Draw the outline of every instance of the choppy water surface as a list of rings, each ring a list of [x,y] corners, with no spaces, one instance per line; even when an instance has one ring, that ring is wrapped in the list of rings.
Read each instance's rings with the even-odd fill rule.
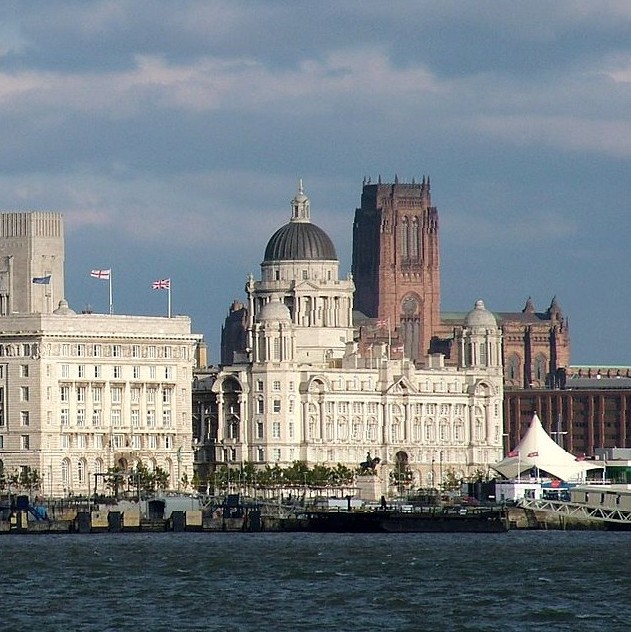
[[[505,534],[193,534],[10,535],[0,537],[2,572],[2,627],[6,630],[122,630],[341,631],[398,630],[519,631],[525,630],[612,631],[631,630],[631,533],[571,532],[512,532]]]

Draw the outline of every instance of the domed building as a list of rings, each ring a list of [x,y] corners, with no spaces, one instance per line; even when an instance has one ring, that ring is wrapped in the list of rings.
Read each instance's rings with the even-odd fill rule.
[[[457,366],[447,366],[439,353],[422,362],[410,358],[396,338],[375,337],[368,345],[353,321],[353,278],[340,278],[336,248],[326,232],[311,222],[309,201],[301,182],[291,204],[291,219],[271,236],[265,248],[259,281],[251,276],[246,283],[246,302],[235,302],[222,333],[222,365],[213,386],[218,402],[218,420],[212,467],[252,462],[260,466],[275,464],[285,467],[296,461],[333,466],[341,464],[354,469],[370,455],[380,461],[367,493],[377,497],[395,492],[395,484],[404,472],[406,485],[417,487],[441,487],[444,481],[466,478],[502,458],[502,395],[501,336],[493,314],[478,300],[455,339],[461,354]]]

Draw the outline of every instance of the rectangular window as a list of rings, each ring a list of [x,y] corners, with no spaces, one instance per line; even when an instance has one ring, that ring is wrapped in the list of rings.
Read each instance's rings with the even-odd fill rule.
[[[121,404],[122,402],[123,389],[120,387],[112,387],[111,390],[111,400],[112,404]]]
[[[289,413],[293,413],[294,409],[294,400],[290,400],[288,404],[288,409]]]
[[[140,396],[141,390],[140,388],[131,388],[130,391],[130,399],[131,403],[139,404],[140,400]]]
[[[86,436],[81,434],[77,435],[77,448],[81,449],[85,449],[86,447]]]
[[[85,426],[85,420],[86,418],[85,413],[85,409],[78,409],[77,412],[77,426],[81,426],[81,427]]]
[[[147,423],[147,427],[155,427],[155,411],[153,410],[147,410],[146,417]]]
[[[139,379],[140,377],[140,367],[138,366],[133,366],[132,371],[132,375],[133,379]]]
[[[92,397],[93,403],[98,404],[100,404],[102,400],[102,391],[101,387],[93,387],[92,390]]]
[[[157,357],[156,348],[155,346],[151,345],[148,348],[147,352],[148,358],[152,358],[153,359]]]
[[[141,437],[138,435],[132,435],[132,438],[131,445],[134,450],[140,450],[141,448]]]
[[[281,411],[281,400],[276,399],[274,400],[273,401],[273,412],[276,413],[280,413]]]
[[[29,400],[29,387],[27,386],[24,386],[20,387],[20,400],[24,402],[28,402]]]
[[[4,436],[2,435],[0,435],[0,449],[4,449]]]
[[[164,405],[169,405],[171,404],[172,396],[172,389],[168,388],[165,388],[162,392],[162,400]]]
[[[116,379],[121,379],[122,375],[122,368],[120,365],[117,365],[113,366],[113,378]]]
[[[100,435],[94,435],[93,438],[93,444],[94,448],[98,449],[102,449],[103,447],[103,435],[98,434]]]
[[[85,344],[81,344],[83,343],[77,345],[77,356],[82,357],[86,355],[86,349]]]
[[[172,347],[168,346],[165,346],[163,350],[165,359],[166,358],[172,358]]]
[[[69,409],[63,407],[60,411],[60,422],[62,426],[68,426],[69,424]]]
[[[280,461],[281,459],[281,449],[279,448],[274,448],[273,451],[273,460],[276,461]]]
[[[173,371],[171,366],[166,366],[164,372],[165,379],[170,380],[171,380],[173,375]]]
[[[146,390],[146,395],[147,403],[153,405],[154,405],[156,400],[156,389],[154,388],[150,388]]]
[[[25,450],[29,450],[30,444],[30,442],[29,435],[22,435],[21,438],[21,449]]]
[[[92,413],[92,425],[96,427],[101,427],[102,423],[102,411],[99,409],[94,409]]]
[[[115,344],[116,345],[112,345],[112,357],[122,357],[122,349],[121,345]]]
[[[67,357],[70,356],[70,345],[65,343],[63,343],[61,349],[61,354],[63,357]]]
[[[264,437],[264,427],[263,423],[259,421],[256,426],[257,432],[256,431],[257,439],[263,439]]]
[[[157,437],[154,435],[149,435],[148,438],[148,448],[153,450],[157,449]]]
[[[171,425],[171,410],[166,409],[168,410],[163,410],[162,414],[163,422],[163,427],[170,427]]]
[[[256,401],[256,410],[257,414],[264,414],[264,401],[263,399],[259,399],[257,400]]]
[[[275,439],[280,439],[281,431],[280,422],[276,421],[272,423],[272,438]]]
[[[289,422],[288,427],[288,435],[290,439],[293,439],[294,437],[294,424],[293,422]]]
[[[114,427],[119,427],[122,425],[121,410],[119,409],[113,409],[110,411],[110,415],[111,425]]]
[[[68,386],[61,386],[60,389],[60,401],[66,403],[64,402],[69,402],[70,387]]]
[[[257,380],[256,383],[256,391],[258,392],[262,392],[263,390],[263,381],[261,380]]]
[[[29,412],[27,411],[21,411],[20,415],[21,421],[21,425],[24,426],[28,426],[30,425],[30,421]]]
[[[86,399],[86,387],[82,386],[78,387],[77,386],[76,392],[77,402],[80,403],[85,403]]]
[[[92,347],[92,355],[95,357],[101,357],[102,355],[102,348],[100,344],[94,344]]]
[[[69,365],[65,364],[61,364],[61,377],[64,378],[69,378],[70,376],[70,369]]]
[[[281,389],[281,384],[280,380],[277,380],[273,381],[273,390],[276,391],[280,391]]]
[[[140,345],[134,344],[136,345],[132,345],[132,357],[135,358],[139,358],[140,356]]]
[[[149,378],[153,380],[157,379],[156,378],[156,367],[154,366],[150,366],[149,369]]]
[[[102,374],[102,369],[100,365],[95,365],[94,368],[94,378],[99,379],[101,378]]]
[[[78,378],[85,378],[86,376],[86,369],[85,365],[78,365],[77,368],[77,374]]]
[[[125,435],[121,434],[114,434],[112,438],[113,438],[113,447],[116,449],[121,449],[125,447]]]
[[[60,448],[65,450],[69,449],[70,445],[69,436],[67,435],[61,435],[60,438]]]
[[[169,435],[168,435],[164,437],[164,445],[165,449],[173,449],[173,437]]]
[[[29,366],[27,365],[21,365],[20,368],[20,376],[23,377],[29,377]]]

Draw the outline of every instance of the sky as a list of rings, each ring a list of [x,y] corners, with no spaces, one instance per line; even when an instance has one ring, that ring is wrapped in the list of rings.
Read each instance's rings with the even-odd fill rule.
[[[167,292],[150,289],[153,280],[171,278],[172,313],[191,315],[194,331],[205,335],[211,362],[218,362],[221,326],[233,300],[245,300],[244,285],[250,272],[258,278],[267,239],[290,218],[290,203],[301,177],[311,202],[311,220],[331,235],[340,259],[341,277],[350,272],[353,217],[365,178],[406,181],[431,176],[433,202],[440,215],[442,311],[468,311],[479,297],[492,312],[520,311],[531,296],[538,311],[545,311],[555,295],[569,322],[573,364],[631,365],[631,208],[631,3],[626,0],[433,1],[331,0],[177,0],[9,0],[0,4],[0,209],[58,211],[64,214],[66,242],[65,295],[73,309],[108,312],[108,283],[90,278],[89,270],[111,268],[115,314],[167,315]]]

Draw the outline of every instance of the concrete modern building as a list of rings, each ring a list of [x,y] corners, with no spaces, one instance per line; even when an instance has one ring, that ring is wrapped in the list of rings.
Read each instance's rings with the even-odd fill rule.
[[[378,471],[384,493],[388,493],[394,471],[408,470],[415,486],[435,486],[451,472],[457,478],[469,476],[502,457],[502,396],[501,335],[494,317],[480,300],[466,316],[454,342],[453,366],[447,366],[439,353],[412,361],[401,344],[386,340],[371,345],[359,338],[359,330],[354,321],[353,278],[340,278],[336,249],[325,232],[310,221],[310,205],[301,185],[291,204],[291,219],[268,240],[259,280],[249,278],[246,285],[247,301],[233,304],[235,316],[229,315],[223,331],[222,357],[230,359],[212,380],[218,403],[213,465],[247,463],[288,465],[299,459],[312,466],[316,464],[358,466],[369,454],[380,459]],[[245,323],[244,331],[239,331],[238,323]]]
[[[9,310],[0,316],[0,470],[6,475],[24,468],[38,470],[46,495],[85,494],[95,486],[103,490],[104,478],[96,476],[115,466],[127,471],[140,462],[151,469],[159,467],[169,472],[171,488],[178,488],[184,475],[192,479],[191,387],[196,348],[202,337],[191,333],[190,318],[182,316],[171,318],[75,313],[63,298],[63,224],[61,215],[42,213],[0,213],[0,252],[4,252],[3,299]],[[49,302],[59,298],[57,310],[48,310]]]

